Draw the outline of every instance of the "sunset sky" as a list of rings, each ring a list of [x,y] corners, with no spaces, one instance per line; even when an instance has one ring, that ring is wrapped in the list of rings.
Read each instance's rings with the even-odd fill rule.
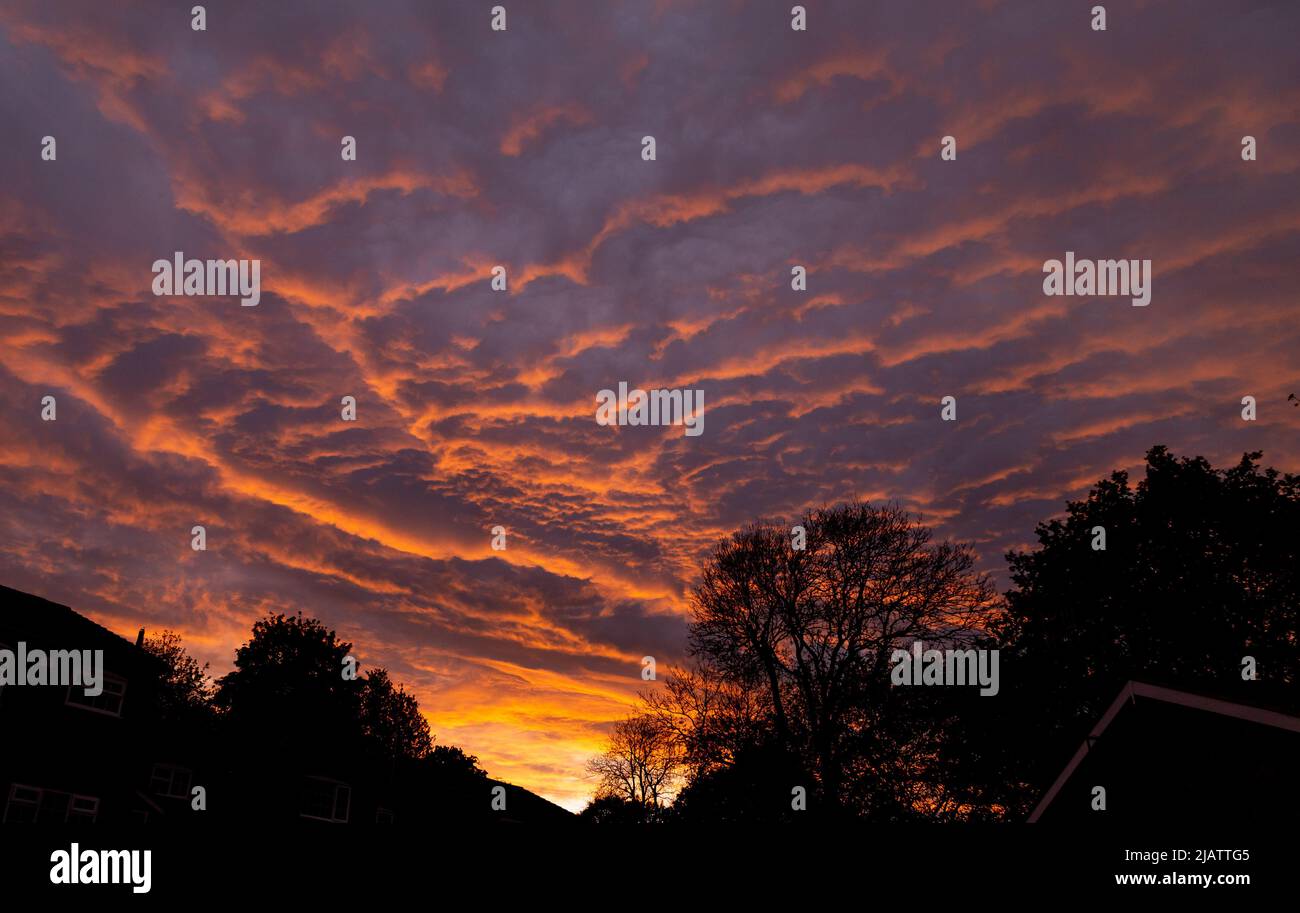
[[[255,619],[269,611],[316,615],[417,694],[437,739],[478,755],[487,771],[577,810],[593,789],[581,770],[641,687],[641,657],[666,665],[684,658],[689,586],[714,540],[757,516],[794,519],[804,508],[853,496],[900,501],[943,536],[970,541],[1005,588],[1005,553],[1111,469],[1137,468],[1153,443],[1227,464],[1258,448],[1267,465],[1300,472],[1300,354],[1300,4],[1293,2],[1107,2],[1108,30],[1092,31],[1089,1],[874,0],[808,4],[808,31],[790,30],[790,2],[506,0],[508,30],[492,32],[489,1],[207,3],[207,31],[191,30],[190,3],[0,2],[0,583],[67,604],[124,635],[170,628],[221,675]],[[178,251],[189,257],[261,259],[261,304],[246,308],[233,297],[154,297],[151,264]],[[1076,256],[1153,260],[1152,301],[1043,295],[1043,261]],[[704,390],[705,429],[598,426],[595,395],[619,384]],[[192,525],[207,526],[208,551],[190,550]],[[508,292],[489,287],[494,264],[508,268]],[[939,420],[943,396],[957,397],[958,421]],[[793,265],[808,268],[808,291],[791,290]],[[340,420],[344,395],[356,396],[358,422]],[[1258,160],[1242,161],[1242,136],[1257,137]],[[57,397],[57,421],[40,420],[44,395]],[[1258,421],[1241,420],[1244,395],[1257,397]],[[356,137],[357,161],[340,159],[342,136]],[[943,136],[956,137],[956,161],[939,159]],[[495,525],[508,529],[507,551],[490,549]],[[644,135],[656,137],[657,161],[641,160]],[[45,135],[57,139],[56,161],[40,158]]]

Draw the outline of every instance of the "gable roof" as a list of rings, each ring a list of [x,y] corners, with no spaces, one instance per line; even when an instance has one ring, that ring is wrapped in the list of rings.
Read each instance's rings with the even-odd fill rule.
[[[1127,704],[1135,703],[1139,697],[1181,706],[1293,732],[1300,733],[1300,718],[1269,710],[1130,680],[1121,690],[1106,712],[1093,728],[1067,765],[1040,801],[1028,819],[1029,824],[1037,822],[1090,751],[1094,742],[1099,739]]]
[[[80,643],[88,642],[105,650],[109,659],[151,669],[155,673],[161,673],[165,666],[160,659],[130,639],[107,628],[68,606],[0,584],[0,638],[22,639],[24,635],[44,640],[52,638],[74,638]]]
[[[5,586],[0,585],[0,612],[6,613],[7,617],[31,617],[38,612],[43,613],[46,620],[87,632],[91,636],[102,639],[106,638],[115,643],[119,641],[124,645],[134,647],[133,642],[65,605],[31,594]]]

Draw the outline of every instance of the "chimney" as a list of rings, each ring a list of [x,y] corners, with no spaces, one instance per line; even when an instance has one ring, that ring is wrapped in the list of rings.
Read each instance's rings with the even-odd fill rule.
[[[143,648],[145,637],[145,629],[143,626],[139,631],[137,636],[136,645],[139,648]]]

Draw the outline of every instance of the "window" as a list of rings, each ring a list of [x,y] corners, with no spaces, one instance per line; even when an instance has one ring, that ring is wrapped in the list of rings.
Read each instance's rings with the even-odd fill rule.
[[[42,790],[34,788],[15,784],[11,787],[4,818],[4,823],[28,823],[36,821],[39,809]]]
[[[375,820],[377,824],[393,824],[395,820],[394,812],[390,809],[379,807],[376,810]]]
[[[151,791],[158,796],[189,799],[190,795],[192,772],[188,769],[166,764],[154,764],[151,780]]]
[[[55,790],[47,790],[14,783],[11,788],[3,819],[4,823],[93,823],[97,816],[99,804],[98,798],[73,794]]]
[[[350,787],[344,783],[326,778],[310,777],[305,780],[300,812],[301,817],[337,823],[345,823],[349,820]]]
[[[66,820],[70,822],[76,822],[93,823],[97,816],[99,802],[98,798],[73,795]]]
[[[121,716],[126,686],[126,680],[105,673],[102,685],[102,693],[93,697],[86,695],[84,688],[73,686],[69,687],[66,703],[73,706],[112,716]]]

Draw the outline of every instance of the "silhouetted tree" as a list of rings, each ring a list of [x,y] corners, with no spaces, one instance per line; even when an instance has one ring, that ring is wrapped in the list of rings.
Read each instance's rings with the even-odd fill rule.
[[[157,699],[162,720],[169,722],[201,720],[212,713],[213,684],[207,672],[208,664],[200,664],[185,651],[182,638],[175,632],[168,630],[143,640],[143,649],[161,661],[163,672],[158,683]]]
[[[647,820],[654,820],[672,786],[680,765],[678,743],[657,716],[639,713],[615,724],[606,752],[588,761],[588,770],[597,780],[596,797],[612,796],[638,805],[645,810]]]
[[[689,668],[670,667],[661,688],[641,695],[647,711],[655,715],[662,730],[677,741],[681,763],[688,778],[694,780],[722,767],[735,763],[739,755],[764,741],[771,732],[772,706],[765,691],[748,687],[724,676],[707,664],[698,663]]]
[[[472,779],[482,779],[488,776],[480,766],[477,756],[466,754],[460,747],[445,745],[435,745],[423,759],[425,767],[436,771],[445,776]]]
[[[931,542],[931,533],[898,507],[853,502],[804,514],[805,549],[794,549],[788,524],[755,523],[719,545],[694,592],[690,643],[699,663],[740,691],[758,691],[778,746],[810,773],[809,800],[827,815],[842,811],[884,818],[905,817],[913,813],[899,780],[915,777],[926,765],[926,744],[937,737],[932,716],[918,711],[935,698],[919,693],[930,689],[891,688],[891,652],[920,640],[935,647],[979,644],[983,629],[997,613],[997,600],[987,576],[974,572],[975,554],[967,545]]]
[[[643,804],[612,795],[606,795],[592,799],[579,814],[579,818],[586,823],[605,824],[638,824],[645,823],[647,819],[647,810]]]
[[[800,759],[773,739],[759,739],[752,744],[735,748],[725,764],[718,764],[694,775],[673,801],[667,820],[695,824],[705,823],[752,824],[793,823],[808,820],[808,811],[795,811],[793,803],[795,786],[810,791],[811,778]]]
[[[306,753],[322,751],[358,737],[362,731],[360,705],[365,680],[344,678],[345,660],[353,649],[315,619],[277,614],[255,622],[250,639],[236,651],[235,669],[219,680],[214,702],[223,709],[236,732],[268,746],[279,744]]]
[[[672,816],[684,820],[789,821],[795,787],[803,788],[809,813],[870,815],[877,818],[948,817],[973,818],[991,813],[979,784],[966,784],[944,747],[953,714],[953,699],[933,692],[950,689],[891,688],[892,653],[920,640],[933,647],[993,646],[985,631],[1000,607],[988,577],[974,571],[975,555],[968,545],[931,542],[930,532],[898,507],[853,503],[807,512],[799,523],[804,529],[804,548],[795,548],[788,524],[756,522],[719,544],[693,593],[690,644],[696,663],[689,669],[671,669],[663,688],[643,697],[657,732],[670,735],[686,772],[686,785],[674,804]],[[612,743],[606,762],[616,783],[626,766]],[[604,791],[637,799],[635,792],[607,787]]]
[[[386,670],[380,668],[367,672],[360,698],[362,730],[367,737],[373,740],[387,757],[396,758],[421,759],[433,750],[433,741],[427,722],[419,711],[418,702],[399,685],[394,687]]]
[[[1037,526],[1038,549],[1008,554],[1014,587],[1007,595],[1010,612],[997,631],[1009,646],[1002,666],[1009,689],[1003,725],[989,730],[1023,762],[1022,778],[1042,790],[1127,681],[1133,679],[1233,697],[1245,687],[1248,703],[1294,702],[1298,686],[1297,609],[1300,604],[1300,478],[1257,466],[1261,453],[1246,453],[1235,468],[1215,471],[1203,457],[1178,459],[1159,445],[1147,453],[1145,478],[1133,487],[1124,471],[1098,483],[1085,500],[1068,503],[1066,516]],[[1242,683],[1244,656],[1255,657],[1260,681]],[[1105,530],[1105,550],[1094,549],[1099,527]]]

